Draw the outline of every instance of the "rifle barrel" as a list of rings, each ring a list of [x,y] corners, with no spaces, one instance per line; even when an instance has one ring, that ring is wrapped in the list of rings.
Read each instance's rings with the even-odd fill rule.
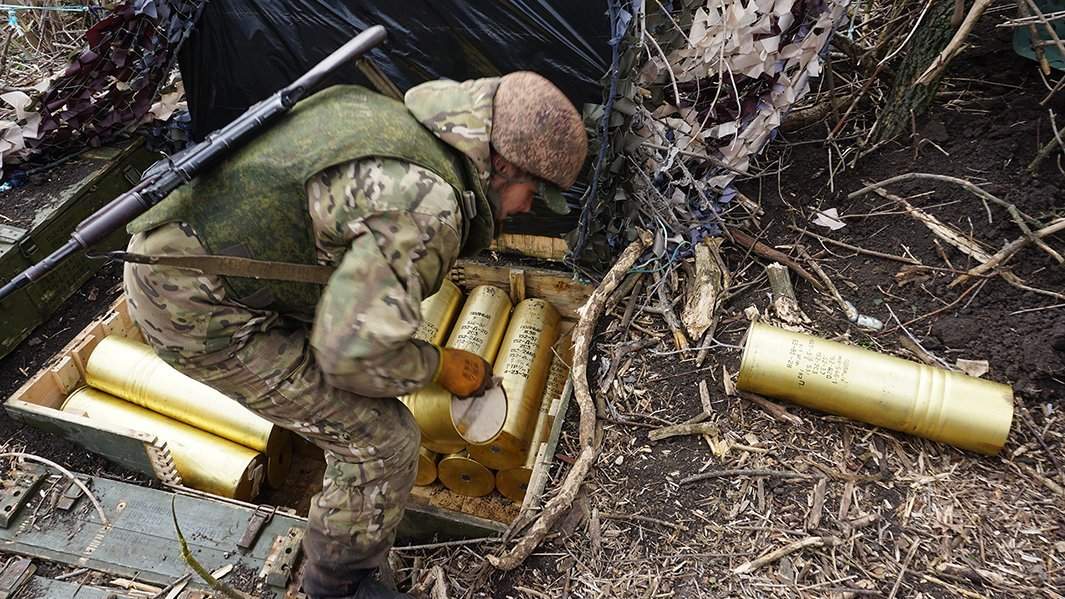
[[[156,176],[140,183],[132,189],[120,195],[78,225],[67,242],[42,260],[16,276],[0,288],[0,300],[45,275],[70,256],[99,242],[149,209],[175,190],[209,168],[227,153],[239,147],[257,134],[268,124],[310,93],[335,69],[351,60],[358,58],[381,43],[387,37],[385,28],[378,25],[368,28],[336,50],[291,84],[264,100],[248,108],[243,114],[190,149],[180,158]]]

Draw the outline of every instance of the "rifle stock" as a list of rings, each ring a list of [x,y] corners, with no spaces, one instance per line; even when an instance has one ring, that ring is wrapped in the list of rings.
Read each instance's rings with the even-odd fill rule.
[[[246,143],[299,101],[314,91],[324,78],[341,65],[358,58],[380,44],[387,37],[383,26],[374,26],[365,30],[328,56],[291,84],[251,107],[240,116],[221,129],[212,133],[203,141],[193,146],[178,159],[160,172],[117,197],[77,226],[66,243],[39,262],[24,271],[0,288],[0,301],[17,290],[44,276],[63,261],[79,251],[94,245],[151,208],[172,192],[215,164],[225,155]]]

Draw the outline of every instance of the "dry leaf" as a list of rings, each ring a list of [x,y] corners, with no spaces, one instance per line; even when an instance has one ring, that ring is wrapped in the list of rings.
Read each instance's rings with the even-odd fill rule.
[[[815,218],[813,218],[811,222],[816,225],[824,227],[834,231],[844,228],[846,225],[840,218],[836,208],[831,208],[826,210],[817,212]]]
[[[986,360],[971,360],[959,358],[956,361],[956,367],[967,375],[974,377],[980,377],[989,372],[989,362]]]

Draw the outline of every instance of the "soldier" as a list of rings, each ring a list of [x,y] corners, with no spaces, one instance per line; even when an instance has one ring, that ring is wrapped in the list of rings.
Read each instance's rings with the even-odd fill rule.
[[[491,383],[491,367],[475,354],[436,347],[412,338],[420,323],[420,301],[437,291],[456,258],[486,249],[505,217],[529,211],[537,191],[551,210],[568,211],[559,191],[573,185],[587,154],[587,137],[577,110],[554,85],[535,73],[517,72],[499,78],[424,83],[406,92],[403,104],[355,86],[336,86],[308,98],[253,142],[131,223],[129,251],[142,262],[126,264],[124,282],[132,316],[158,355],[181,371],[224,392],[263,417],[303,436],[324,450],[326,465],[322,491],[312,499],[304,547],[307,563],[302,587],[312,599],[407,597],[383,588],[372,576],[386,558],[415,477],[420,434],[412,416],[397,398],[435,381],[462,398],[482,393]]]

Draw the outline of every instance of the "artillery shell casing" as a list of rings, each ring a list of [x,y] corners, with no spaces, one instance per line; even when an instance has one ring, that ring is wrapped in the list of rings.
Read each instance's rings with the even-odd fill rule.
[[[495,478],[493,474],[488,468],[469,457],[468,452],[463,451],[449,455],[444,456],[437,465],[438,476],[443,485],[450,490],[461,495],[472,497],[480,497],[490,494],[495,487]]]
[[[451,331],[451,327],[459,310],[463,303],[463,295],[457,286],[446,278],[438,291],[421,302],[421,323],[413,338],[431,343],[438,346],[443,344]]]
[[[284,483],[291,460],[291,440],[289,432],[260,417],[220,392],[179,372],[158,357],[149,345],[113,335],[102,339],[93,350],[85,366],[85,378],[88,385],[121,399],[267,455],[268,459],[267,474],[268,484],[276,489]]]
[[[522,466],[528,456],[530,443],[535,433],[535,425],[553,355],[552,346],[559,336],[560,314],[550,303],[541,299],[526,299],[515,308],[493,370],[494,374],[502,378],[507,397],[507,413],[502,432],[489,444],[468,447],[472,457],[492,469],[503,470]]]
[[[437,465],[438,455],[424,447],[419,447],[419,453],[418,464],[415,484],[419,486],[424,486],[429,485],[436,481],[437,477]]]
[[[512,304],[506,293],[497,287],[483,285],[475,288],[470,292],[447,343],[447,347],[464,350],[478,355],[490,363],[494,362],[507,328],[507,324]]]
[[[981,453],[995,455],[1007,440],[1013,414],[1013,393],[1009,386],[802,334],[787,331],[760,323],[753,323],[747,334],[737,384],[739,389],[785,400],[816,409]]]
[[[487,286],[480,286],[471,291],[454,324],[447,346],[472,352],[491,362],[494,358],[505,332],[511,303],[506,294],[498,288]],[[451,416],[452,394],[434,383],[401,399],[414,416],[422,432],[422,445],[437,453],[448,454],[460,451],[467,443],[455,426]]]
[[[225,497],[249,501],[258,494],[263,477],[264,457],[252,449],[154,412],[91,387],[81,387],[68,397],[61,409],[65,412],[85,415],[96,423],[129,429],[152,435],[165,442],[171,453],[176,468],[186,486]]]
[[[540,449],[542,444],[547,441],[554,423],[556,403],[562,395],[570,368],[563,359],[556,354],[552,360],[535,426],[535,433],[530,443],[525,463],[519,467],[498,471],[496,475],[496,487],[501,494],[516,503],[523,503],[537,461],[540,457]]]

